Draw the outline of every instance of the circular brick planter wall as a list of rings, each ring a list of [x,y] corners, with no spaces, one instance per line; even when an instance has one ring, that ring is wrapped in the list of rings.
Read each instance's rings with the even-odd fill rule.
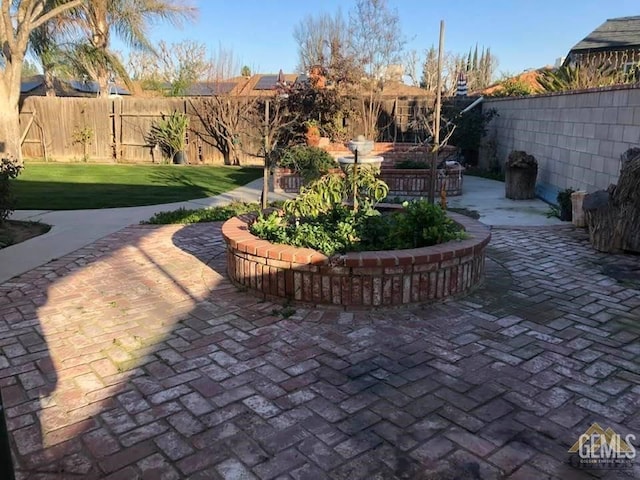
[[[453,241],[429,247],[390,251],[356,252],[328,258],[315,250],[271,243],[251,235],[248,226],[255,216],[247,215],[232,218],[223,224],[222,233],[227,245],[227,269],[232,282],[270,299],[285,299],[298,303],[342,307],[346,309],[356,309],[399,306],[414,303],[432,302],[467,293],[480,283],[484,273],[485,250],[491,236],[487,226],[462,215],[449,214],[452,219],[464,227],[470,238],[460,241]]]

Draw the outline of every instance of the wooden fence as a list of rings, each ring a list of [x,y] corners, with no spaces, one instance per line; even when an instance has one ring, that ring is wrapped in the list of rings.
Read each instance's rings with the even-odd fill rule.
[[[202,106],[203,99],[165,98],[154,99],[129,97],[101,98],[42,97],[32,96],[26,98],[21,105],[20,121],[24,139],[22,150],[24,158],[35,158],[50,161],[82,161],[86,152],[89,161],[139,163],[163,163],[162,153],[150,145],[146,138],[154,121],[175,110],[185,113],[190,116],[190,129],[187,140],[187,155],[190,163],[223,163],[223,157],[213,144],[195,110]],[[429,100],[421,97],[411,98],[385,99],[380,122],[380,140],[396,142],[413,141],[413,135],[408,128],[409,119],[414,109],[429,105]],[[260,159],[244,153],[240,158],[243,164],[260,163]],[[79,138],[83,132],[91,132],[92,136],[86,146]],[[354,135],[361,129],[356,121],[349,125],[350,134]],[[249,153],[258,149],[245,148]]]

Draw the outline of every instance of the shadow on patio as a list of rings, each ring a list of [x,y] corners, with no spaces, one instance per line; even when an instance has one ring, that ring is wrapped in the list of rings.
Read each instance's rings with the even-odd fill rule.
[[[355,314],[297,309],[286,319],[280,306],[238,291],[225,277],[225,256],[219,223],[187,226],[132,226],[3,285],[0,297],[1,339],[4,356],[0,379],[18,478],[228,478],[331,478],[336,479],[381,478],[592,478],[586,473],[567,466],[567,450],[594,420],[622,433],[639,428],[637,317],[640,310],[639,291],[623,287],[600,271],[581,233],[556,230],[495,230],[487,286],[462,301],[410,309]],[[638,262],[637,257],[617,256],[627,262]]]

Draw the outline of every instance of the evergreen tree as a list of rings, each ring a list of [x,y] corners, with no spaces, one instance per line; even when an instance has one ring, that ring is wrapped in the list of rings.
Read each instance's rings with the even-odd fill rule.
[[[437,52],[434,46],[432,45],[427,52],[424,64],[423,63],[422,75],[420,83],[420,87],[426,89],[430,91],[434,91],[436,87],[437,79]]]
[[[478,70],[478,45],[476,44],[473,56],[472,69],[475,72],[479,71]]]

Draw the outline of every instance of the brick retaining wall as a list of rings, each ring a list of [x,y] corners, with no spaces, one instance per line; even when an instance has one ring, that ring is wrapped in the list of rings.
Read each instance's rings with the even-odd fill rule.
[[[431,171],[427,169],[405,169],[383,168],[379,176],[389,187],[388,198],[399,197],[416,198],[429,196]],[[302,177],[294,170],[283,168],[275,168],[273,172],[273,192],[278,193],[298,193],[303,183]],[[444,170],[438,170],[437,195],[444,184],[448,196],[458,196],[462,194],[463,178],[463,169],[450,169],[445,176]]]
[[[467,293],[481,282],[484,270],[485,250],[491,236],[488,228],[473,219],[458,214],[448,214],[458,223],[464,227],[470,238],[429,247],[393,251],[357,252],[328,257],[314,250],[271,243],[256,237],[249,232],[248,224],[256,217],[249,215],[232,218],[223,224],[222,233],[227,245],[227,267],[229,276],[235,284],[242,286],[267,299],[285,299],[303,304],[333,306],[352,309],[399,306],[414,303],[432,302]]]

